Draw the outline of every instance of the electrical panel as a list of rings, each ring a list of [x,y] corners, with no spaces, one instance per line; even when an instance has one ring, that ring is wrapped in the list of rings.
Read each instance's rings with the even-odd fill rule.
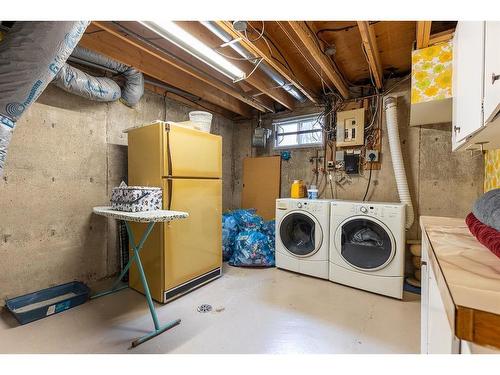
[[[362,108],[352,110],[337,112],[337,139],[336,143],[337,147],[341,147],[360,146],[364,145],[364,139],[365,109]]]

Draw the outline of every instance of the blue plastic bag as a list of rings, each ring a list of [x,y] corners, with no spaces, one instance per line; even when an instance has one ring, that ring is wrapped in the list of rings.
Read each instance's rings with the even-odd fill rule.
[[[234,249],[235,239],[239,232],[238,224],[231,212],[222,215],[222,248],[223,260],[226,261],[230,259],[233,253]]]
[[[236,220],[238,224],[240,231],[259,230],[264,223],[263,219],[255,213],[257,211],[254,209],[239,209],[232,212],[232,214]]]
[[[247,231],[240,232],[236,238],[234,251],[229,262],[230,265],[237,266],[262,267],[271,267],[275,265],[275,257],[274,246],[270,246],[269,238],[265,234],[255,230]]]
[[[264,222],[264,223],[261,229],[261,232],[267,236],[269,243],[269,244],[273,251],[275,251],[275,220],[269,220],[271,221]]]

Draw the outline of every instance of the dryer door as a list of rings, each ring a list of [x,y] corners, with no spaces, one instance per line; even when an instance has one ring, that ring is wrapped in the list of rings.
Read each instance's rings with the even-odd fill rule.
[[[395,255],[395,242],[392,234],[385,224],[375,218],[364,216],[357,216],[346,219],[338,228],[336,234],[336,247],[344,261],[354,268],[365,271],[375,271],[383,268],[389,264]]]
[[[279,237],[281,242],[288,252],[297,257],[308,257],[313,255],[318,251],[322,244],[323,236],[321,226],[315,217],[304,211],[292,211],[281,220],[279,227]]]

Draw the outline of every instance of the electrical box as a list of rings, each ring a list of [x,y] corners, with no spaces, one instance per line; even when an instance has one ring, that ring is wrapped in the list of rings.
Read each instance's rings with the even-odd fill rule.
[[[364,139],[365,109],[361,108],[347,111],[337,112],[337,139],[336,143],[337,147],[342,147],[359,146],[364,145]]]
[[[348,174],[358,174],[359,172],[359,162],[360,158],[359,154],[353,154],[346,154],[344,159],[345,167],[345,172]]]

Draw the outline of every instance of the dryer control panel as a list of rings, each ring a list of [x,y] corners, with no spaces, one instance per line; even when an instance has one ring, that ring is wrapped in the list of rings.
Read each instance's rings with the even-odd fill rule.
[[[393,218],[397,216],[399,212],[400,208],[398,206],[386,205],[374,205],[369,202],[357,204],[352,204],[351,214],[356,215],[366,215],[374,217],[383,218]]]

